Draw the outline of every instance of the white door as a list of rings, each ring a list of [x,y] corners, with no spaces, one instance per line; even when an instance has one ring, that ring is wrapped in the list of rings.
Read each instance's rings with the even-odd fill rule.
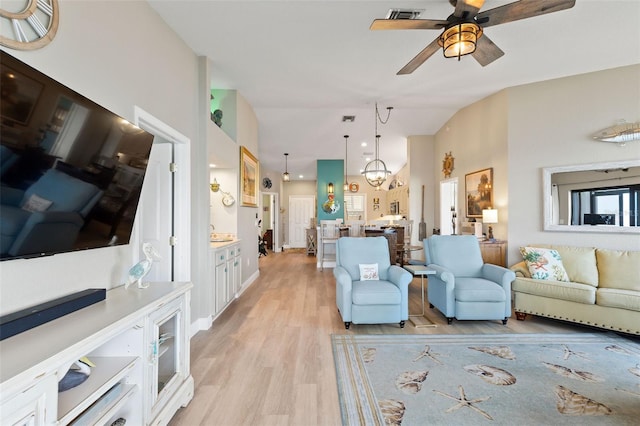
[[[459,234],[460,212],[458,212],[457,195],[457,190],[458,182],[457,178],[450,179],[440,182],[440,231],[442,235],[450,235],[455,233]],[[455,223],[455,231],[453,225],[454,221]]]
[[[153,265],[145,280],[152,282],[173,280],[173,248],[170,242],[173,234],[173,174],[170,170],[170,165],[173,160],[173,144],[164,142],[156,136],[153,144],[143,184],[140,203],[141,211],[138,217],[144,217],[140,224],[142,242],[150,242],[157,251],[161,258],[159,261],[154,261]]]
[[[314,211],[315,205],[315,196],[289,196],[289,231],[288,246],[291,248],[302,248],[306,247],[306,229],[309,227],[311,218],[315,217]]]

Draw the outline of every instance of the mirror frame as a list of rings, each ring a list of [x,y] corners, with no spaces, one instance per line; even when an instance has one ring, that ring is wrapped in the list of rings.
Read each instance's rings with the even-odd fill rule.
[[[580,225],[564,225],[552,224],[552,195],[551,191],[552,185],[551,176],[555,173],[578,171],[601,170],[615,168],[640,167],[640,160],[630,160],[628,161],[623,161],[599,163],[594,163],[579,165],[548,167],[542,169],[543,175],[543,201],[544,231],[576,232],[599,233],[612,233],[635,234],[640,234],[640,226],[634,227],[627,226],[623,227]]]

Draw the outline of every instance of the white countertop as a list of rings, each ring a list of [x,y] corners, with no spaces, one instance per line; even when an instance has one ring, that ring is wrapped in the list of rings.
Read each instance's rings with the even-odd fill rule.
[[[214,242],[210,242],[210,247],[214,249],[224,248],[224,247],[237,243],[241,241],[240,239],[235,239],[230,241]]]

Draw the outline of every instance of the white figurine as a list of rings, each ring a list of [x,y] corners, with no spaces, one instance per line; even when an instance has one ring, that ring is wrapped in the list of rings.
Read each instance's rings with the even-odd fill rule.
[[[137,263],[129,269],[127,281],[125,284],[125,290],[133,283],[137,283],[138,288],[146,288],[150,285],[148,283],[144,284],[142,280],[149,272],[152,266],[153,260],[161,260],[160,256],[151,243],[143,243],[142,250],[145,258]]]

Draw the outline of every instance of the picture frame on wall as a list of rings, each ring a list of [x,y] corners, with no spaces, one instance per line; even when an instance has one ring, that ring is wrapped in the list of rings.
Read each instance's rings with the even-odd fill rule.
[[[486,168],[465,175],[466,214],[467,218],[482,218],[482,209],[493,208],[493,168]]]
[[[1,83],[3,89],[2,106],[0,109],[0,116],[4,119],[8,119],[19,124],[27,125],[44,88],[43,84],[24,75],[14,70],[7,65],[3,65],[4,70]]]
[[[259,163],[256,157],[247,149],[243,146],[240,146],[240,179],[241,201],[241,206],[258,207],[258,192],[259,170]]]

